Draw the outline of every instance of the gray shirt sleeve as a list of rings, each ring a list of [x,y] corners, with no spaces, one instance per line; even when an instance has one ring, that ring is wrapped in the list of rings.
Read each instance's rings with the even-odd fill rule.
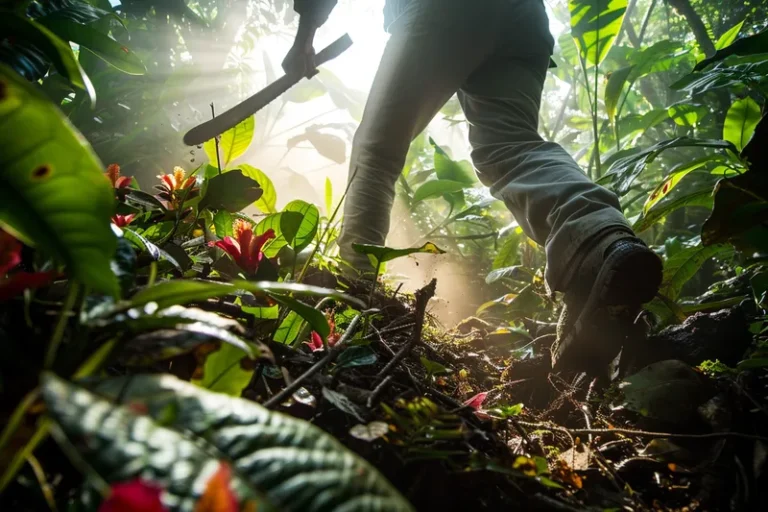
[[[294,0],[294,10],[300,15],[312,20],[319,26],[324,24],[337,2],[337,0]]]

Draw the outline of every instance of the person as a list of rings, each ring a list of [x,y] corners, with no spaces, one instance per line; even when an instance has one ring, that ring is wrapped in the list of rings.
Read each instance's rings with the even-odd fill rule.
[[[608,364],[619,352],[621,344],[616,342],[640,310],[641,305],[656,296],[662,277],[661,259],[634,235],[615,194],[593,183],[560,145],[542,139],[538,133],[538,116],[543,87],[554,44],[543,0],[386,0],[385,25],[390,35],[355,136],[350,161],[350,180],[339,241],[340,257],[356,269],[370,267],[367,257],[352,250],[351,243],[384,244],[388,232],[397,179],[403,168],[410,144],[455,93],[469,123],[470,154],[479,179],[497,199],[502,200],[528,236],[546,249],[547,263],[545,278],[549,290],[563,292],[563,301],[556,341],[552,349],[553,368],[591,369]],[[337,0],[295,0],[294,7],[300,18],[296,40],[283,63],[286,72],[314,75],[313,42],[315,30],[326,21]]]

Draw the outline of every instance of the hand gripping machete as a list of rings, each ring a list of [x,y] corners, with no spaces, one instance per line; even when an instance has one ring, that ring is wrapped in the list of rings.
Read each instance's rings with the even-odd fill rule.
[[[201,144],[217,136],[236,125],[266,106],[299,82],[304,76],[284,75],[260,91],[223,113],[191,129],[184,135],[183,142],[190,146]],[[319,66],[339,56],[352,45],[352,41],[348,34],[345,34],[315,55],[315,65]]]

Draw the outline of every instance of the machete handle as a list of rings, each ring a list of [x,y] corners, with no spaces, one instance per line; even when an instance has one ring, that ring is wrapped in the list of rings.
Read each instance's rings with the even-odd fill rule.
[[[201,144],[217,136],[241,122],[278,97],[300,81],[304,77],[284,75],[264,89],[219,115],[189,130],[183,137],[183,142],[189,146]],[[319,66],[339,56],[353,44],[349,35],[345,34],[315,55],[315,65]]]

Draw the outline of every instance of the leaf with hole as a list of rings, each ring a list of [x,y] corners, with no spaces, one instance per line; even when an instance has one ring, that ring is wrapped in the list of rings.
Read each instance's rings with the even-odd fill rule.
[[[711,190],[708,188],[703,190],[699,190],[675,199],[664,203],[651,209],[633,224],[632,229],[637,233],[644,231],[663,219],[671,213],[681,208],[697,206],[702,207],[711,207],[713,203],[712,194]]]
[[[138,375],[105,380],[95,387],[98,395],[48,374],[43,379],[43,394],[49,414],[85,462],[108,483],[128,480],[141,476],[160,485],[163,490],[162,499],[169,512],[191,511],[205,488],[194,483],[207,481],[218,469],[223,460],[232,466],[230,485],[242,508],[248,510],[378,510],[382,512],[411,511],[412,507],[374,468],[320,429],[306,422],[270,411],[253,402],[212,392],[169,376]],[[117,399],[128,405],[115,405]]]
[[[109,267],[118,241],[109,221],[115,210],[114,190],[103,174],[103,167],[90,147],[57,108],[32,85],[4,65],[0,65],[0,145],[3,149],[0,159],[0,225],[31,245],[37,246],[56,260],[65,264],[71,276],[95,290],[115,296],[119,291],[117,280]]]

